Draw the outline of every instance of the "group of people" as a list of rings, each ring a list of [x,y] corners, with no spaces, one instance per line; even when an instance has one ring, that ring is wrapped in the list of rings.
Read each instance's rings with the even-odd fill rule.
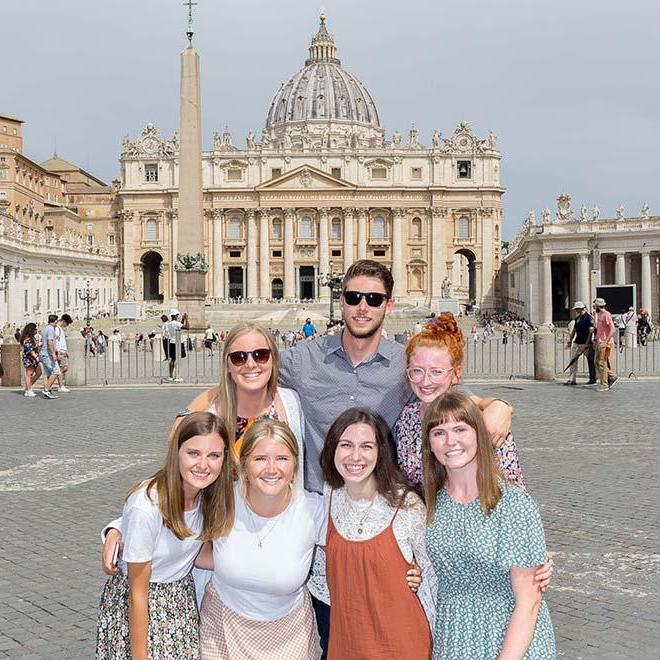
[[[247,660],[368,659],[555,658],[553,628],[542,596],[552,572],[537,506],[527,492],[511,428],[512,408],[506,401],[478,397],[461,384],[465,341],[453,315],[446,313],[431,321],[404,346],[382,338],[382,322],[394,306],[392,273],[380,263],[360,259],[346,271],[340,302],[344,323],[341,332],[304,341],[280,354],[271,332],[251,323],[234,327],[224,341],[220,384],[203,392],[178,413],[170,433],[164,467],[130,491],[121,516],[104,530],[103,568],[110,576],[102,594],[98,623],[97,658],[189,658]]]
[[[31,322],[27,323],[17,337],[21,350],[21,359],[25,375],[24,397],[37,397],[34,387],[43,375],[43,383],[42,396],[47,399],[55,399],[59,396],[51,389],[56,385],[59,392],[66,393],[70,391],[65,385],[65,376],[68,370],[68,354],[65,330],[73,321],[70,315],[65,313],[60,316],[52,314],[47,317],[47,322],[42,331],[38,331],[37,323]]]

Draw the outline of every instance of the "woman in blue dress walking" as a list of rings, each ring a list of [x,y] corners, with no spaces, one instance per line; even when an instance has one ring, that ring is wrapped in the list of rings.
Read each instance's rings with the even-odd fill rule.
[[[522,659],[547,660],[556,658],[555,640],[549,613],[534,575],[536,570],[546,559],[544,532],[537,505],[525,491],[505,480],[498,469],[481,412],[469,398],[459,393],[452,393],[434,400],[425,416],[423,442],[424,489],[427,505],[427,551],[438,577],[438,588],[433,660],[518,660]]]

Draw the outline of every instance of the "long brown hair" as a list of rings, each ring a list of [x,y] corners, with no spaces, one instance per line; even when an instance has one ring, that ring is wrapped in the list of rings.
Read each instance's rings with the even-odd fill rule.
[[[485,515],[490,515],[501,498],[502,493],[498,480],[501,476],[481,412],[478,407],[469,397],[456,392],[452,392],[438,398],[431,404],[424,417],[422,445],[423,479],[424,492],[427,509],[427,524],[431,523],[434,517],[437,494],[444,486],[447,480],[447,471],[432,453],[430,445],[430,433],[436,426],[452,421],[465,423],[476,431],[477,439],[477,484],[481,508]]]
[[[347,410],[338,416],[328,431],[320,457],[321,466],[326,483],[333,488],[341,488],[344,484],[344,480],[335,466],[335,453],[341,437],[346,429],[354,424],[367,424],[373,431],[375,436],[377,448],[377,458],[373,473],[376,481],[377,491],[393,507],[401,506],[407,493],[411,488],[397,467],[393,454],[392,445],[387,425],[380,416],[368,409],[355,407]]]
[[[234,342],[247,332],[254,331],[260,334],[263,338],[271,352],[272,373],[268,383],[269,393],[273,399],[276,395],[279,376],[279,355],[277,347],[271,332],[254,323],[244,323],[235,326],[231,329],[224,343],[220,376],[220,382],[217,389],[217,394],[214,400],[216,411],[225,424],[232,449],[235,441],[235,432],[237,412],[237,390],[236,385],[229,371],[228,362],[228,356],[232,351]]]
[[[177,538],[183,539],[194,535],[184,520],[184,502],[183,487],[178,458],[179,450],[183,443],[194,437],[216,433],[222,438],[224,446],[224,457],[221,473],[215,481],[200,492],[203,516],[203,528],[197,539],[203,541],[212,540],[229,533],[234,523],[233,465],[227,430],[222,420],[211,412],[199,411],[186,416],[170,435],[164,467],[144,482],[137,485],[129,492],[128,496],[146,484],[146,495],[151,499],[151,490],[155,489],[157,495],[159,508],[164,524]]]
[[[19,338],[19,344],[22,345],[26,338],[30,339],[32,343],[35,343],[35,337],[37,329],[37,325],[33,322],[28,322],[25,326],[22,331]]]

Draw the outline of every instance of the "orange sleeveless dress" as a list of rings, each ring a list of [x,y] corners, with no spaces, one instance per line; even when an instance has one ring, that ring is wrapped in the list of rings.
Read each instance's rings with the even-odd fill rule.
[[[331,598],[328,660],[424,660],[431,657],[432,637],[427,619],[419,599],[408,587],[405,576],[411,566],[402,555],[392,528],[398,508],[388,527],[374,537],[364,541],[349,541],[338,532],[329,513],[326,547],[326,576]]]

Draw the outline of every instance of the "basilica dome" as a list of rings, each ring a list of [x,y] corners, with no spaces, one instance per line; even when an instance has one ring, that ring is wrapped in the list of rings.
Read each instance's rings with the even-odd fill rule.
[[[325,15],[320,16],[320,27],[309,48],[309,55],[304,67],[283,84],[272,101],[266,124],[266,130],[273,134],[280,133],[289,126],[303,123],[331,125],[337,123],[351,125],[355,128],[365,129],[373,135],[382,134],[377,108],[371,95],[363,83],[342,68],[338,58],[334,39],[327,29]]]

